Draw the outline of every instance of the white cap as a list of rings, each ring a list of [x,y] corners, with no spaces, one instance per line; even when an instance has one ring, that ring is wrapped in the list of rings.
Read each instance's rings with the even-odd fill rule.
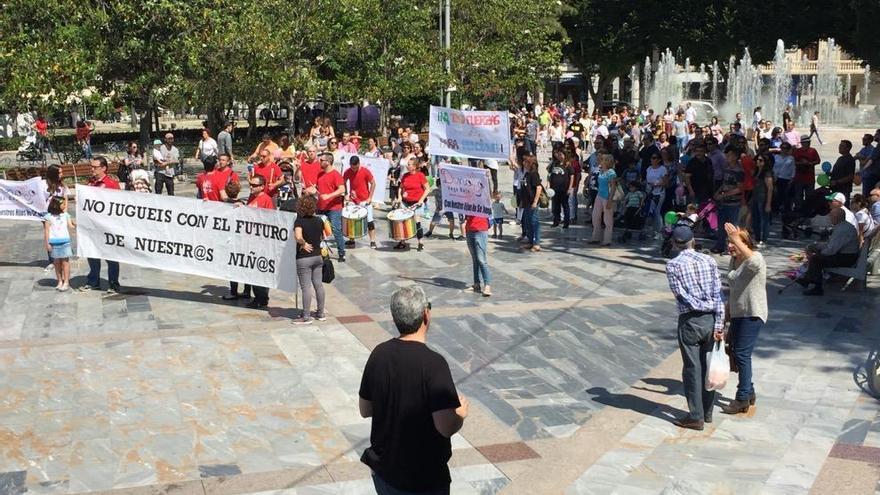
[[[486,165],[489,169],[496,170],[498,170],[499,166],[499,164],[497,160],[493,159],[488,159],[484,161]]]

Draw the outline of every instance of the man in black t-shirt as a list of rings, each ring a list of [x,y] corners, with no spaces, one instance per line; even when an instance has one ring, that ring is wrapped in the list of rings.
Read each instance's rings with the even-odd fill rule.
[[[855,159],[851,153],[852,147],[852,142],[848,140],[841,140],[838,149],[840,156],[834,164],[830,173],[830,187],[833,192],[841,192],[846,198],[845,206],[849,208],[849,197],[852,191],[856,164]]]
[[[392,319],[401,335],[376,346],[366,363],[359,391],[359,405],[361,417],[372,417],[370,444],[360,460],[372,469],[375,488],[378,494],[395,493],[449,494],[451,479],[447,463],[451,456],[450,437],[460,430],[468,413],[468,401],[457,393],[448,364],[442,356],[425,345],[426,333],[430,323],[430,305],[422,288],[415,286],[396,290],[391,297]]]
[[[714,171],[711,163],[706,156],[706,148],[704,144],[698,144],[693,149],[692,155],[685,168],[685,179],[688,189],[689,200],[700,205],[709,199],[714,192]]]

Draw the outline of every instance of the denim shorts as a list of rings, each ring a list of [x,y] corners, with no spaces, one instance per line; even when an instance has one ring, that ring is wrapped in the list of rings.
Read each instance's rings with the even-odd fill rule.
[[[69,258],[73,256],[72,249],[70,241],[65,243],[55,245],[51,245],[51,255],[53,259]]]

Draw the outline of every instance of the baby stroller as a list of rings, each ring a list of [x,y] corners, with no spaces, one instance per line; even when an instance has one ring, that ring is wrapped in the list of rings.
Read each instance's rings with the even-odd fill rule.
[[[667,223],[664,227],[660,250],[661,255],[665,257],[671,257],[676,254],[672,238],[673,229],[680,226],[684,226],[690,228],[695,232],[695,238],[697,232],[707,233],[717,230],[717,206],[713,200],[708,200],[698,211],[695,218],[689,218],[688,216],[680,214],[679,218],[671,225]],[[695,247],[699,248],[699,243]]]

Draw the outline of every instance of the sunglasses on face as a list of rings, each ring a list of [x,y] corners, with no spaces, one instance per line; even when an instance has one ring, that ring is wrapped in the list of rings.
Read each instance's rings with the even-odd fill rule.
[[[253,188],[254,187],[262,187],[262,184],[256,183],[249,183],[249,186]]]

